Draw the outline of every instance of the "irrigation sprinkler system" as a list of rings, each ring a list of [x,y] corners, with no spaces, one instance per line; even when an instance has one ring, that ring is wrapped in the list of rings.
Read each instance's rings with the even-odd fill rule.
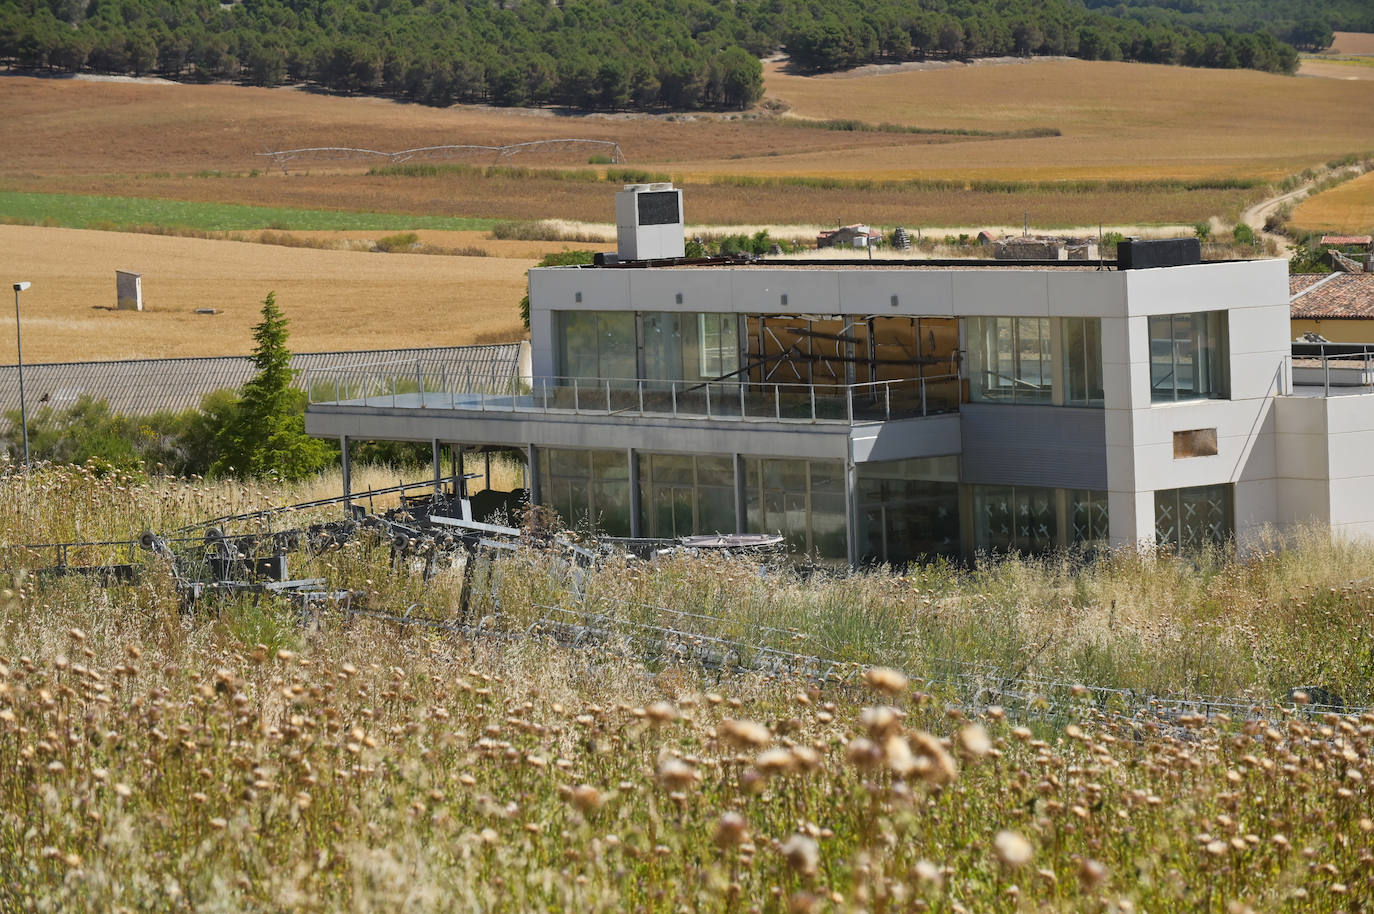
[[[586,591],[587,572],[611,552],[630,549],[647,558],[682,549],[782,558],[779,537],[690,538],[676,541],[609,541],[590,548],[533,524],[517,527],[474,520],[463,475],[360,493],[354,501],[395,494],[400,505],[376,513],[350,503],[345,518],[241,534],[225,533],[230,524],[268,520],[346,501],[341,497],[221,517],[162,536],[149,531],[132,540],[25,544],[0,550],[3,571],[37,565],[39,574],[85,576],[109,583],[128,583],[152,572],[171,575],[185,611],[234,596],[291,600],[304,625],[349,624],[358,619],[446,633],[468,641],[540,642],[654,668],[685,665],[717,677],[745,674],[797,679],[840,688],[857,688],[863,671],[874,664],[901,666],[901,654],[879,651],[860,662],[794,648],[817,640],[805,631],[749,626],[747,638],[731,636],[739,624],[722,617],[595,595]],[[926,656],[908,674],[914,686],[948,708],[977,714],[995,706],[1020,719],[1073,720],[1087,713],[1144,726],[1180,726],[1215,718],[1276,720],[1296,713],[1362,715],[1374,708],[1347,706],[1340,697],[1318,686],[1297,686],[1283,696],[1218,696],[1154,693],[1009,672],[984,663]],[[330,590],[324,578],[291,578],[290,561],[295,553],[318,554],[361,540],[389,548],[393,565],[428,580],[446,569],[462,576],[457,611],[441,616],[416,603],[401,610],[371,605],[366,591]],[[499,562],[527,549],[546,554],[560,574],[558,600],[505,611],[492,569]],[[474,601],[474,588],[484,584],[481,601]]]
[[[420,147],[390,152],[354,147],[316,147],[258,152],[254,155],[270,158],[285,174],[289,174],[288,163],[301,161],[316,162],[382,159],[393,165],[402,164],[415,159],[448,160],[491,154],[493,162],[508,162],[521,153],[546,150],[560,151],[595,150],[604,155],[610,164],[624,164],[626,160],[617,142],[575,138],[557,138],[522,142],[500,146],[455,144]]]

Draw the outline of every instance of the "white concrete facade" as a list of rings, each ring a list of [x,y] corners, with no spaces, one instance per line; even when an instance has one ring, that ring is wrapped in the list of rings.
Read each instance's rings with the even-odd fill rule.
[[[366,436],[385,429],[387,436],[518,442],[523,447],[642,448],[657,452],[788,458],[832,453],[845,463],[849,499],[849,559],[857,556],[856,469],[871,463],[957,455],[960,461],[961,514],[966,527],[971,523],[971,488],[1036,487],[1058,493],[1061,524],[1066,491],[1106,497],[1107,541],[1116,548],[1148,545],[1156,541],[1156,506],[1173,492],[1201,487],[1225,493],[1226,527],[1243,549],[1269,530],[1300,523],[1323,523],[1340,535],[1374,536],[1374,393],[1308,397],[1309,389],[1293,390],[1287,264],[1280,260],[1210,263],[1139,270],[853,264],[555,267],[530,271],[532,374],[537,379],[567,374],[559,363],[559,312],[702,313],[750,316],[802,315],[956,318],[965,330],[975,318],[1091,318],[1100,326],[1101,398],[1093,405],[1066,406],[1063,391],[1032,407],[1013,403],[970,403],[956,414],[887,422],[855,422],[846,436],[819,428],[575,417],[362,414],[326,404],[307,411],[312,434]],[[1150,319],[1185,319],[1220,329],[1209,339],[1223,387],[1196,398],[1161,403],[1158,394],[1160,341]],[[1199,384],[1199,354],[1172,348],[1175,373],[1181,372],[1178,350],[1192,361],[1190,383]],[[1052,337],[1052,361],[1059,372],[1065,343],[1058,328]],[[1206,445],[1179,446],[1195,436]],[[798,444],[812,434],[816,448]]]

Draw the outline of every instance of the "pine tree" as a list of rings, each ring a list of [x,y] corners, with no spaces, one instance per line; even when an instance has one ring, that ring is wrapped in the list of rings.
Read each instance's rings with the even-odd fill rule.
[[[241,389],[236,407],[216,436],[219,453],[211,467],[211,475],[274,476],[291,482],[305,478],[326,466],[332,458],[328,445],[305,434],[303,413],[303,395],[291,385],[296,372],[291,368],[291,353],[287,347],[288,321],[276,305],[274,293],[269,293],[263,303],[261,322],[254,327],[255,348],[252,356],[257,372]]]

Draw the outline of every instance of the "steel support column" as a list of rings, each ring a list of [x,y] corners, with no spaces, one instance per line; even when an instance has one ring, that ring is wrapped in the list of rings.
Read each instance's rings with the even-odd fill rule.
[[[342,484],[345,508],[347,512],[351,507],[351,480],[350,441],[348,436],[340,436],[341,456]]]
[[[433,495],[436,500],[440,498],[443,494],[442,487],[442,471],[441,446],[438,439],[432,439]]]
[[[845,495],[846,507],[845,518],[848,562],[851,567],[857,567],[859,563],[859,552],[857,506],[857,469],[853,457],[853,441],[850,437],[848,444],[845,465]]]
[[[639,468],[640,464],[638,451],[634,448],[628,448],[629,505],[630,515],[630,536],[635,538],[642,537],[641,508],[641,491],[639,483]]]
[[[735,532],[740,534],[747,533],[747,481],[744,457],[736,452],[733,456],[734,497],[735,513]]]
[[[531,506],[538,506],[541,502],[541,497],[538,468],[538,450],[535,445],[531,444],[527,446],[527,469],[529,501]]]

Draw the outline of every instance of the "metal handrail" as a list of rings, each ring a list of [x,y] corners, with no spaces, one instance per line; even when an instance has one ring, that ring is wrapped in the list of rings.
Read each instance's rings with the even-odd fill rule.
[[[525,378],[494,373],[451,370],[446,362],[415,359],[382,361],[366,366],[308,369],[306,387],[310,404],[409,407],[412,395],[417,407],[494,412],[566,413],[615,416],[665,416],[753,421],[855,424],[957,411],[961,394],[959,373],[856,383],[794,383],[729,379],[690,379],[593,378],[573,376]],[[955,385],[944,397],[932,385]]]

